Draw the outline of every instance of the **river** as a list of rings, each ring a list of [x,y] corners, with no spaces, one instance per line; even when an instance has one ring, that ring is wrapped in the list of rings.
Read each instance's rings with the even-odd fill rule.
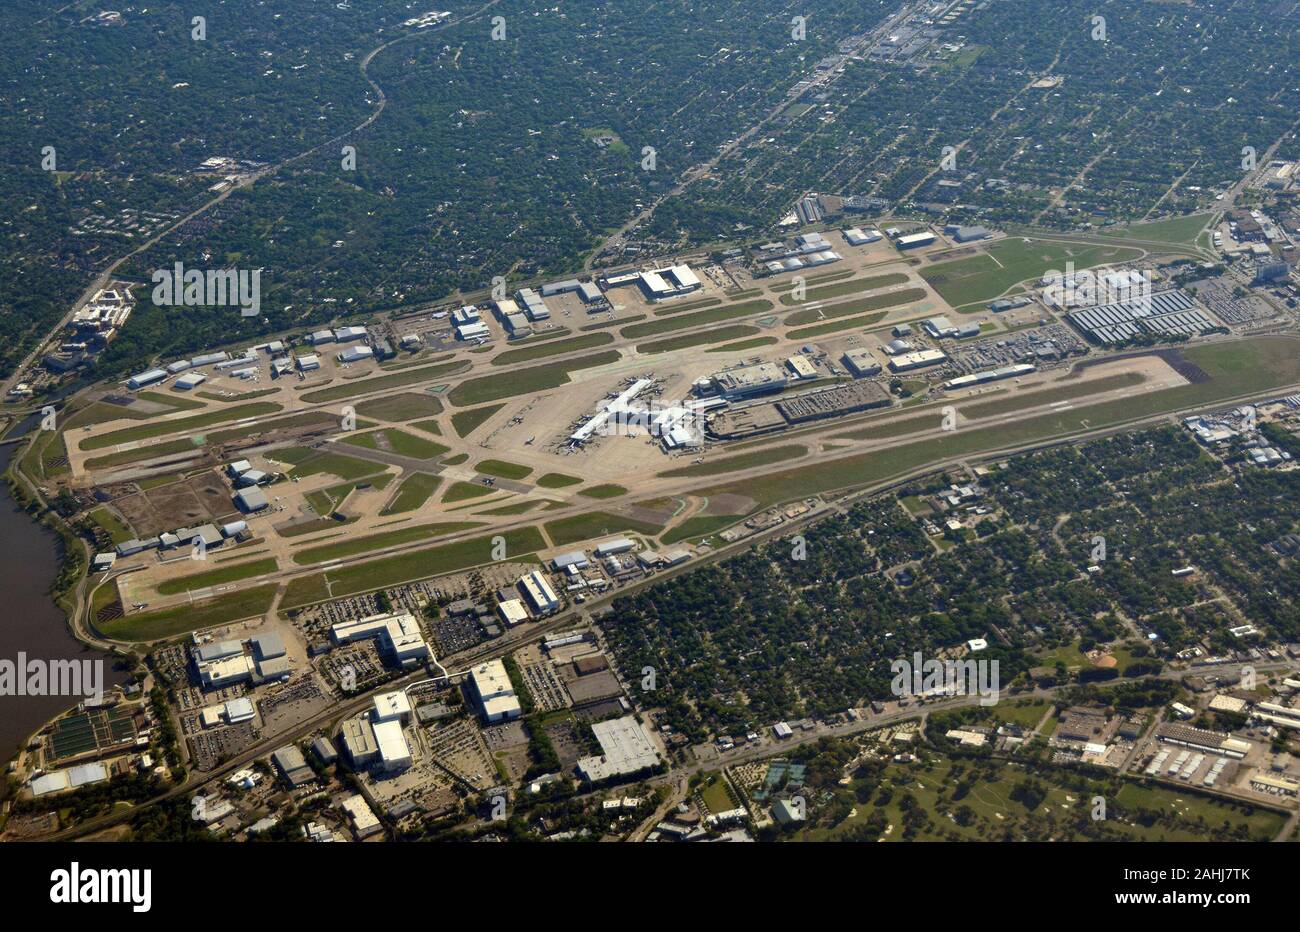
[[[3,601],[4,620],[0,620],[0,660],[17,662],[20,651],[30,660],[102,659],[104,689],[127,681],[127,671],[117,668],[114,656],[88,648],[72,636],[64,616],[48,595],[62,565],[62,541],[56,534],[36,522],[14,502],[7,485],[0,485],[0,597]],[[24,740],[49,719],[77,704],[78,698],[62,696],[24,696],[0,695],[0,761],[7,763],[16,755]],[[0,473],[4,472],[22,444],[0,446]]]

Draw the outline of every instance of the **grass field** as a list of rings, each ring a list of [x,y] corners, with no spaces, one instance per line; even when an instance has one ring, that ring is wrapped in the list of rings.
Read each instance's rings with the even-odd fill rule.
[[[550,522],[544,525],[546,532],[555,544],[559,546],[621,532],[633,532],[653,536],[661,530],[661,526],[610,513],[598,511]]]
[[[1141,255],[1140,250],[1119,246],[1099,246],[1031,240],[1027,243],[1023,237],[1009,237],[992,244],[975,256],[943,262],[921,269],[920,274],[942,298],[954,307],[980,301],[991,301],[1012,286],[1026,280],[1040,278],[1051,269],[1064,273],[1066,262],[1072,262],[1076,271],[1105,264],[1128,261]]]
[[[769,300],[759,299],[720,307],[630,326],[620,331],[622,336],[631,340],[730,320],[740,317],[748,316],[772,309],[774,305]]]
[[[481,526],[481,522],[444,522],[422,525],[408,526],[397,530],[347,539],[341,542],[306,548],[295,553],[293,559],[300,566],[367,554],[377,550],[459,532]]]
[[[222,566],[216,569],[164,581],[155,588],[160,595],[171,595],[205,588],[274,572],[277,568],[277,561],[273,558],[259,560]]]
[[[306,500],[321,517],[328,516],[342,505],[350,494],[362,486],[372,487],[378,489],[384,489],[395,476],[386,473],[364,479],[340,484],[312,492],[306,496]]]
[[[926,297],[926,292],[919,288],[911,288],[885,294],[843,302],[819,308],[809,308],[789,314],[784,320],[787,325],[794,326],[845,317],[871,311],[876,311],[922,300]]]
[[[429,548],[296,578],[290,582],[282,603],[283,608],[297,607],[329,596],[340,597],[457,571],[493,562],[493,537],[505,537],[507,559],[516,562],[534,562],[534,553],[545,545],[538,528],[528,527],[502,533]]]
[[[496,477],[517,480],[525,478],[533,472],[533,468],[525,466],[494,459],[487,459],[476,464],[475,468],[477,472]]]
[[[808,452],[805,446],[794,444],[781,446],[760,448],[749,453],[709,460],[705,462],[662,472],[658,476],[671,478],[684,477],[709,476],[767,465],[803,456]]]
[[[374,450],[380,450],[415,459],[426,460],[436,457],[450,450],[447,446],[411,434],[396,428],[382,428],[375,431],[350,434],[342,439],[343,443]]]
[[[737,522],[737,516],[721,516],[697,515],[687,519],[680,524],[663,534],[660,539],[663,544],[672,544],[687,540],[707,537],[728,526]]]
[[[594,499],[604,499],[615,498],[625,494],[629,491],[623,486],[615,484],[602,484],[579,490],[578,494],[582,496]]]
[[[408,392],[359,402],[355,407],[358,415],[389,421],[413,421],[438,415],[444,410],[441,401],[432,395],[424,393]]]
[[[270,402],[255,402],[172,420],[151,422],[117,430],[100,435],[82,439],[78,446],[79,449],[89,451],[176,433],[189,433],[202,428],[235,420],[260,416],[277,412],[283,406]]]
[[[389,467],[361,459],[331,452],[323,452],[304,447],[291,447],[286,449],[275,450],[268,454],[268,458],[293,466],[291,475],[300,478],[321,474],[330,474],[344,480],[352,480],[384,472]]]
[[[556,340],[504,351],[491,360],[491,365],[496,366],[516,365],[555,355],[591,349],[611,343],[615,339],[612,334],[598,332],[570,339]]]
[[[135,535],[129,525],[117,515],[103,506],[90,511],[88,515],[91,521],[108,533],[114,544],[120,543],[132,539]]]
[[[440,421],[436,419],[423,420],[410,422],[408,426],[421,430],[428,433],[440,436],[442,435],[442,429]]]
[[[459,481],[450,486],[440,500],[444,503],[453,503],[493,494],[496,490],[487,486],[469,482]]]
[[[746,325],[731,325],[709,330],[636,345],[637,352],[646,355],[651,355],[675,351],[695,346],[730,341],[752,336],[760,332],[758,328]]]
[[[886,316],[884,312],[878,312],[856,317],[841,318],[817,325],[787,331],[787,338],[794,340],[798,340],[825,335],[851,329],[870,327]]]
[[[451,417],[452,426],[458,437],[465,438],[485,421],[502,408],[504,404],[497,404],[454,413]]]
[[[1213,215],[1208,213],[1203,213],[1131,225],[1111,227],[1101,231],[1101,235],[1140,240],[1155,241],[1179,245],[1192,246]]]
[[[358,395],[405,386],[457,373],[469,368],[470,364],[463,360],[448,363],[404,369],[387,375],[356,380],[304,393],[301,398],[308,403],[322,403],[354,397]]]
[[[422,506],[438,488],[442,481],[439,477],[423,473],[413,473],[402,481],[392,499],[380,513],[381,515],[396,514],[414,510]]]
[[[617,351],[606,351],[570,360],[554,362],[548,365],[521,368],[506,372],[470,379],[456,386],[448,395],[449,401],[460,408],[554,388],[567,383],[571,372],[610,364],[619,360],[622,355]]]
[[[793,307],[804,303],[831,299],[901,284],[908,280],[906,274],[890,273],[861,279],[856,279],[808,288],[802,300],[796,300],[794,294],[787,294],[780,298],[780,303],[788,307]]]
[[[535,483],[541,488],[554,489],[566,487],[573,485],[580,484],[583,480],[579,478],[557,473],[547,473],[540,477]]]
[[[271,607],[277,587],[274,583],[222,595],[214,599],[152,612],[145,612],[117,618],[107,622],[96,622],[94,626],[105,638],[122,641],[149,641],[170,638],[209,626],[264,614]]]
[[[775,337],[759,337],[753,339],[743,340],[707,349],[706,353],[723,353],[744,351],[778,343],[780,341]]]

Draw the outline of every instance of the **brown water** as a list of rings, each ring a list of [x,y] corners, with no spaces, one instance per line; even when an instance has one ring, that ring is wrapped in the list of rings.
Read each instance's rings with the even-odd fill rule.
[[[72,636],[63,614],[52,602],[49,592],[62,564],[62,541],[57,535],[36,522],[15,504],[6,485],[0,485],[0,659],[16,662],[21,651],[30,659],[103,659],[104,665],[103,681],[105,689],[126,681],[126,672],[115,667],[115,657],[86,647]],[[0,696],[0,762],[6,763],[14,757],[24,740],[49,719],[77,704],[77,697],[45,696]],[[21,445],[0,446],[0,473],[4,472]]]

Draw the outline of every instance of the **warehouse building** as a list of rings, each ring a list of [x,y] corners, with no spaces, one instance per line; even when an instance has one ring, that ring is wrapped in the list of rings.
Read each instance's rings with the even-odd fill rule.
[[[943,383],[943,387],[948,390],[965,388],[984,383],[1022,376],[1036,371],[1036,366],[1028,364],[1019,364],[967,375],[949,380]]]
[[[660,757],[645,729],[633,714],[621,718],[594,724],[592,730],[601,746],[601,755],[580,758],[577,762],[577,772],[585,779],[593,783],[647,771],[659,765],[661,761]]]
[[[514,719],[520,716],[522,709],[504,664],[502,660],[491,660],[480,664],[471,671],[469,678],[470,688],[482,711],[485,721],[490,723]]]
[[[270,503],[266,494],[259,486],[252,486],[239,490],[234,497],[235,504],[243,513],[253,513],[269,507]]]
[[[856,247],[864,245],[881,240],[883,237],[879,231],[874,229],[866,231],[856,227],[843,230],[842,234],[848,245]]]
[[[296,364],[300,372],[314,371],[320,369],[320,365],[319,356],[312,354],[297,357]]]
[[[539,571],[534,571],[519,579],[518,586],[533,609],[539,615],[547,615],[557,610],[561,604],[557,596],[545,576]]]
[[[380,614],[339,623],[331,627],[331,638],[336,645],[362,639],[377,638],[382,650],[400,665],[409,666],[429,659],[432,654],[413,615],[408,612]]]
[[[336,355],[340,363],[352,363],[371,358],[374,356],[374,351],[368,346],[352,346],[345,349]]]
[[[173,384],[173,390],[184,391],[189,391],[206,381],[206,376],[201,373],[189,373],[178,378]]]
[[[841,360],[849,373],[856,378],[862,378],[877,375],[882,371],[882,367],[876,360],[872,353],[864,349],[846,351]]]
[[[915,233],[901,236],[896,239],[896,245],[901,250],[905,250],[922,247],[934,243],[936,240],[935,234],[927,231]]]
[[[137,390],[146,386],[159,383],[167,378],[168,374],[165,370],[156,368],[151,369],[129,378],[127,384],[129,390]]]
[[[946,362],[948,357],[943,352],[935,350],[923,350],[907,353],[903,353],[893,357],[889,361],[889,368],[895,372],[905,372],[940,364]]]

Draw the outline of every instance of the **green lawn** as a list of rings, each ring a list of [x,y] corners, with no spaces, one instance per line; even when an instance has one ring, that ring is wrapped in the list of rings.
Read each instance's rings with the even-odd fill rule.
[[[861,279],[854,279],[821,286],[808,288],[802,301],[796,299],[792,292],[780,298],[780,303],[791,308],[804,303],[831,299],[901,284],[908,280],[907,275],[899,273],[890,273]]]
[[[291,582],[283,599],[282,608],[291,608],[321,600],[329,596],[340,597],[449,573],[493,562],[494,537],[505,537],[507,560],[518,562],[534,562],[534,553],[545,545],[540,533],[534,526],[471,539],[350,565],[296,579]]]
[[[422,473],[414,473],[403,480],[393,498],[380,513],[381,515],[396,514],[414,510],[422,506],[437,489],[442,481],[439,477]]]
[[[495,404],[454,413],[451,417],[452,426],[458,437],[465,438],[495,413],[503,408],[505,404]]]
[[[1178,245],[1194,246],[1197,238],[1214,214],[1204,213],[1123,226],[1113,226],[1101,231],[1101,235],[1131,239],[1163,242]]]
[[[171,595],[210,587],[273,572],[277,569],[277,562],[273,557],[260,560],[224,565],[219,568],[164,581],[155,588],[160,595]]]
[[[451,534],[481,526],[482,522],[445,522],[423,525],[408,526],[397,530],[351,538],[340,542],[310,547],[298,551],[293,555],[294,562],[300,565],[307,565],[366,554],[380,549]]]
[[[453,503],[493,494],[496,489],[481,484],[459,481],[450,486],[440,500],[444,503]]]
[[[494,459],[488,459],[480,462],[475,466],[476,471],[480,473],[501,478],[520,480],[530,475],[534,470],[530,467]]]
[[[448,396],[451,403],[459,407],[471,406],[524,394],[531,394],[564,385],[569,381],[570,372],[607,365],[618,361],[622,357],[618,351],[612,350],[564,361],[559,361],[540,366],[520,368],[514,370],[466,380],[452,389]]]
[[[216,410],[183,418],[141,424],[82,439],[77,448],[86,451],[100,449],[124,443],[177,433],[192,433],[196,430],[216,424],[273,413],[281,410],[281,405],[270,402],[257,402]]]
[[[661,477],[682,477],[709,476],[781,462],[805,455],[808,451],[805,446],[794,444],[763,448],[739,455],[708,460],[706,462],[670,470],[660,473]]]
[[[545,523],[545,530],[557,547],[580,541],[592,539],[619,532],[633,532],[653,536],[661,530],[661,526],[610,513],[600,511]]]
[[[758,328],[746,325],[732,325],[709,330],[645,343],[637,344],[636,351],[644,355],[650,355],[671,352],[696,346],[736,340],[754,335],[760,332]]]
[[[352,397],[359,395],[431,380],[464,371],[469,368],[470,363],[462,360],[443,364],[406,369],[387,375],[356,380],[318,390],[306,392],[302,396],[303,400],[310,403],[328,402]]]
[[[374,450],[380,450],[415,459],[426,460],[434,458],[450,450],[445,445],[416,436],[397,428],[382,428],[374,431],[350,434],[341,439],[343,443]]]
[[[363,400],[355,406],[358,414],[364,416],[386,421],[411,421],[435,416],[442,413],[443,405],[439,399],[427,393],[407,392],[374,399]]]
[[[779,343],[778,339],[774,337],[759,337],[751,339],[730,343],[707,349],[706,353],[719,353],[738,352]]]
[[[383,472],[388,466],[332,452],[323,452],[304,447],[292,447],[269,452],[268,458],[291,465],[290,475],[301,478],[319,474],[332,474],[343,480],[352,480]]]
[[[553,489],[579,484],[583,481],[582,479],[558,473],[547,473],[536,480],[536,485],[542,488]]]
[[[140,613],[122,617],[106,622],[97,622],[93,625],[105,638],[121,641],[150,641],[173,637],[210,626],[264,614],[271,607],[277,587],[274,583],[222,595],[217,598],[157,611]]]
[[[116,514],[103,507],[99,507],[90,511],[88,516],[91,521],[108,532],[114,544],[121,543],[136,536],[128,524]]]
[[[625,338],[636,339],[733,319],[752,315],[773,309],[774,305],[766,299],[760,299],[720,307],[625,327],[620,333]]]
[[[593,333],[575,338],[545,342],[504,351],[491,359],[491,365],[496,366],[516,365],[551,356],[591,349],[611,343],[614,339],[613,335],[608,333]]]
[[[351,493],[362,486],[372,487],[378,489],[384,489],[393,478],[392,474],[386,473],[369,478],[335,485],[307,494],[306,499],[319,516],[326,517],[341,507]]]
[[[838,318],[895,307],[924,299],[927,294],[924,289],[910,288],[903,290],[816,308],[807,308],[790,314],[784,319],[787,325],[794,326]]]
[[[1024,237],[1009,237],[991,244],[975,256],[938,263],[921,269],[920,274],[942,298],[954,307],[979,301],[991,301],[1012,286],[1026,280],[1037,280],[1050,270],[1065,272],[1066,262],[1072,262],[1076,271],[1105,264],[1123,262],[1140,256],[1140,250],[1119,246],[1100,246],[1033,240],[1026,242]]]
[[[787,331],[787,338],[794,340],[799,340],[817,337],[852,329],[869,327],[878,322],[886,316],[882,311],[855,317],[840,318],[816,325]]]
[[[582,496],[600,500],[619,497],[627,493],[628,490],[623,486],[615,484],[602,484],[579,490],[578,494]]]

